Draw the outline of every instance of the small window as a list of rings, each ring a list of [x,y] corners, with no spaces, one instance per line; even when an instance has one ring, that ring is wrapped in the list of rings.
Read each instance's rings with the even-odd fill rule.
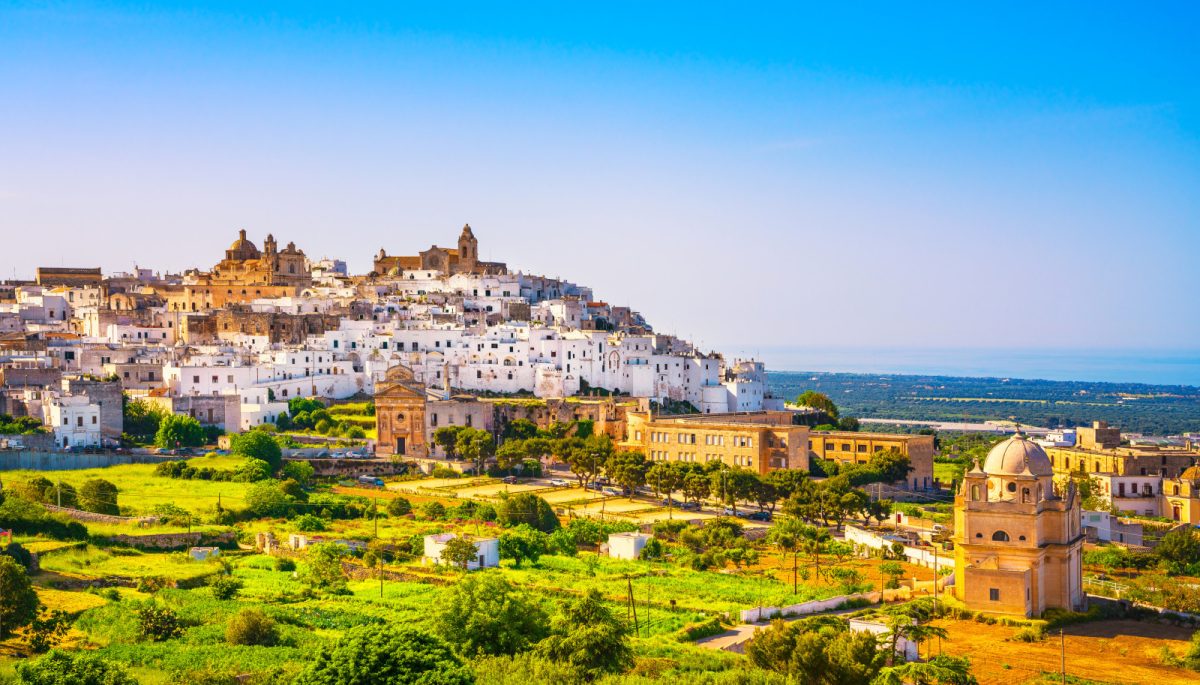
[[[1006,542],[1010,541],[1009,535],[1005,531],[1000,530],[993,532],[992,539],[994,541],[999,541]]]
[[[1015,493],[1017,489],[1017,486],[1015,482],[1009,482],[1007,485],[1007,491]]]
[[[989,588],[989,601],[999,601],[1000,597],[998,588]]]

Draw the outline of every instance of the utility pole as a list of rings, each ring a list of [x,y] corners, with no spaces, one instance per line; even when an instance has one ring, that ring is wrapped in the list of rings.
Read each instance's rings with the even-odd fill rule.
[[[636,607],[636,603],[632,586],[631,576],[627,575],[627,579],[629,603],[632,610],[634,625],[635,623],[635,635],[640,633],[640,628],[637,616]]]
[[[373,517],[374,521],[374,538],[378,541],[378,497],[375,497],[374,500]]]
[[[648,570],[647,577],[647,606],[646,610],[647,638],[650,638],[650,632],[651,592],[650,574]]]
[[[1065,668],[1065,638],[1063,630],[1060,627],[1060,668],[1062,685],[1066,685],[1067,679]]]

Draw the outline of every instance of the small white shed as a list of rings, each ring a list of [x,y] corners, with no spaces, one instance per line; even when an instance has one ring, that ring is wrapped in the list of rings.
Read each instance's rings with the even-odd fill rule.
[[[649,534],[633,532],[610,533],[608,540],[608,553],[611,558],[634,560],[638,559],[643,548],[653,536]]]
[[[499,542],[497,538],[470,538],[476,548],[476,560],[467,564],[468,570],[473,570],[499,566]],[[444,533],[425,536],[424,541],[424,556],[423,560],[425,563],[442,564],[441,555],[447,543],[457,536],[452,533]]]

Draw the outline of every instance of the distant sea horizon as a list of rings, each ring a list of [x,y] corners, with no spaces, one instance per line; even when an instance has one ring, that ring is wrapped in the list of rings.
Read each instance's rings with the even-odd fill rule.
[[[768,371],[803,373],[851,373],[1013,378],[1046,380],[1200,386],[1200,350],[1124,349],[1018,349],[791,347],[760,347],[752,353],[766,363]],[[731,352],[730,356],[746,356]]]

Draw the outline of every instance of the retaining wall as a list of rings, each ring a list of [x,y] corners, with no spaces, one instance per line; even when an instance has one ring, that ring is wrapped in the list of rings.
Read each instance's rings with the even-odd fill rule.
[[[89,469],[128,464],[154,464],[188,458],[189,457],[143,454],[81,453],[35,450],[2,450],[0,454],[0,471],[13,470],[30,470],[41,471]]]

